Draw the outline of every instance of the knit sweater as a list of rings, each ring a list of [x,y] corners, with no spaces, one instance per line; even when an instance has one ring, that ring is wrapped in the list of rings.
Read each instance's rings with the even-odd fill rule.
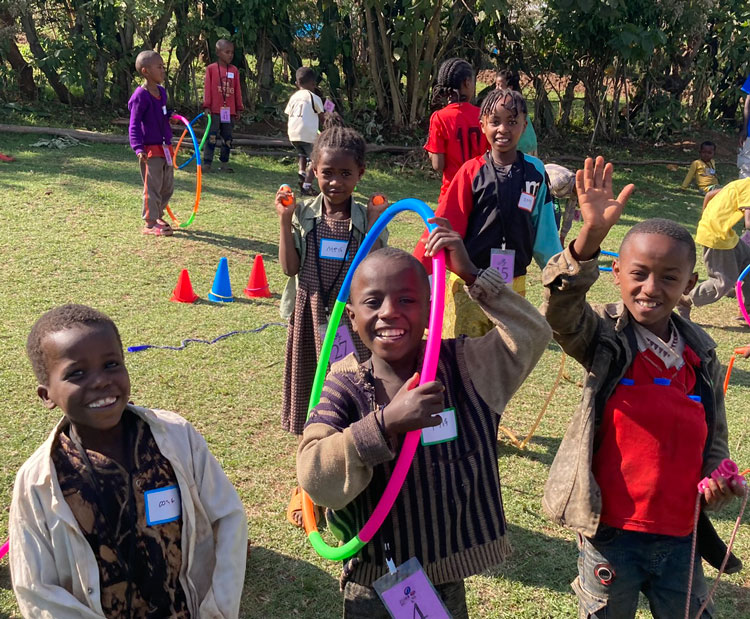
[[[405,482],[383,526],[360,552],[351,574],[352,581],[368,586],[386,571],[384,544],[389,543],[390,553],[397,565],[416,555],[433,584],[453,583],[501,562],[509,550],[498,475],[496,441],[499,420],[504,407],[536,363],[550,340],[551,331],[534,307],[505,285],[496,270],[484,270],[468,290],[497,327],[483,337],[442,341],[436,380],[445,385],[445,408],[455,408],[458,432],[455,440],[418,448]],[[334,365],[324,385],[321,400],[308,421],[298,453],[297,468],[299,483],[317,504],[327,506],[329,527],[340,539],[347,540],[357,533],[371,514],[390,477],[404,436],[395,441],[385,437],[373,413],[382,402],[376,402],[371,372],[351,356]]]

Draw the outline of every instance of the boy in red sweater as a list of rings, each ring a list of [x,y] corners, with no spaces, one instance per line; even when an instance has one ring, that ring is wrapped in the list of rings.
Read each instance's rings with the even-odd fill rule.
[[[204,147],[203,158],[203,172],[210,172],[218,136],[220,135],[222,140],[220,155],[220,171],[231,172],[235,171],[228,165],[230,152],[232,145],[232,130],[234,121],[238,119],[243,108],[238,68],[230,63],[234,56],[234,43],[225,39],[219,39],[216,44],[217,62],[210,65],[206,68],[203,105],[204,113],[211,114],[211,127],[208,139]]]

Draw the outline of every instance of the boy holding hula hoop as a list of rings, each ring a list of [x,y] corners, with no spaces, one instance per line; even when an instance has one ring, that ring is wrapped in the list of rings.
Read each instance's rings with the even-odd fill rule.
[[[467,283],[467,292],[481,307],[496,327],[482,337],[442,340],[436,380],[417,387],[418,371],[424,351],[423,332],[428,323],[430,289],[426,272],[417,259],[402,250],[387,248],[370,253],[354,274],[347,312],[353,328],[371,353],[371,359],[360,365],[352,355],[333,365],[323,388],[319,405],[310,414],[297,455],[298,482],[316,504],[326,506],[328,525],[339,539],[348,540],[360,530],[379,499],[392,472],[405,433],[423,428],[422,440],[403,487],[381,528],[344,569],[344,617],[389,617],[372,584],[389,570],[387,561],[392,560],[397,566],[416,556],[453,618],[467,617],[464,579],[503,561],[509,551],[497,463],[497,430],[504,407],[539,359],[550,339],[550,329],[535,308],[505,285],[498,271],[477,269],[469,259],[462,240],[445,219],[435,218],[437,224],[425,243],[427,257],[445,249],[447,266]]]

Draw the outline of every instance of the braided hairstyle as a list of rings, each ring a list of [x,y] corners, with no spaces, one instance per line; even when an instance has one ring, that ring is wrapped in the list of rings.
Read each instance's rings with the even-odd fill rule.
[[[320,133],[314,143],[311,158],[313,165],[316,165],[320,157],[322,150],[327,149],[337,151],[343,151],[352,156],[359,167],[365,167],[365,158],[366,144],[364,138],[355,130],[347,127],[339,126],[331,126]]]
[[[433,90],[432,104],[436,107],[445,105],[444,100],[448,103],[453,103],[461,101],[461,98],[459,90],[464,81],[474,77],[474,72],[472,67],[466,60],[459,58],[450,58],[442,63],[438,72],[437,80]]]
[[[527,108],[525,100],[522,94],[516,90],[508,89],[495,89],[490,92],[484,100],[480,109],[480,118],[484,118],[493,114],[496,107],[500,102],[506,110],[513,112],[515,116],[522,112],[525,118],[527,115]]]

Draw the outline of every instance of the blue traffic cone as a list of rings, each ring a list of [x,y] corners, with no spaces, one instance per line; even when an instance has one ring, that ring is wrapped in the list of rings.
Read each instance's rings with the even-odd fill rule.
[[[223,256],[219,262],[211,290],[208,295],[208,300],[215,302],[232,302],[233,298],[229,276],[227,258]]]

